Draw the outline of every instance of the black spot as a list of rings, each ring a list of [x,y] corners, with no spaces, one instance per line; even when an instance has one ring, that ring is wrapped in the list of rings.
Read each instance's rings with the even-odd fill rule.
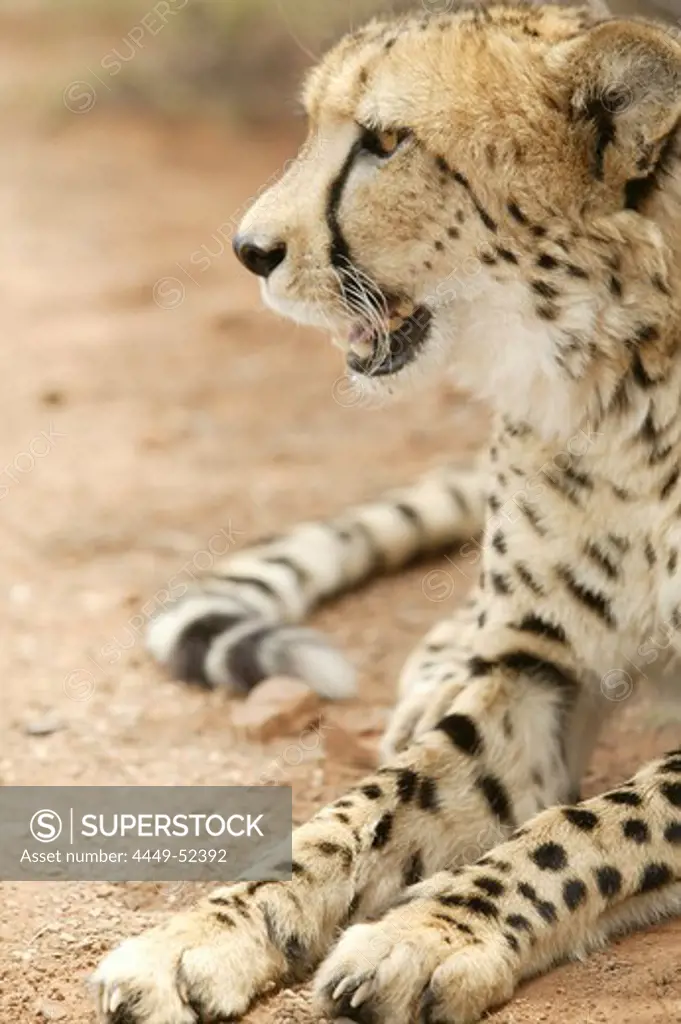
[[[420,531],[424,531],[424,526],[422,518],[414,508],[405,502],[395,502],[393,506],[394,510],[404,518],[413,527]]]
[[[447,229],[447,233],[450,238],[455,239],[460,239],[460,232],[458,228],[452,226]]]
[[[598,888],[602,896],[607,899],[613,898],[620,892],[622,885],[622,878],[621,874],[616,868],[609,866],[603,866],[594,871]]]
[[[654,386],[656,382],[647,372],[642,362],[640,353],[636,352],[632,357],[631,370],[634,380],[643,390],[647,390]]]
[[[516,255],[511,251],[507,249],[501,247],[497,247],[497,252],[500,258],[506,262],[512,264],[518,264],[518,259]]]
[[[675,807],[681,807],[681,783],[664,783],[661,787],[661,791],[664,797]]]
[[[546,253],[542,253],[537,260],[537,266],[543,269],[552,270],[559,266],[559,261],[554,257]]]
[[[437,811],[439,808],[439,801],[436,782],[432,778],[424,777],[421,782],[418,794],[418,802],[421,809],[431,811]]]
[[[484,746],[482,737],[476,724],[470,716],[459,714],[451,714],[440,721],[436,728],[444,732],[455,747],[472,757],[481,754]]]
[[[551,304],[538,305],[535,311],[540,318],[548,321],[553,322],[557,320],[559,316],[559,310],[555,305]]]
[[[424,866],[421,854],[417,851],[409,860],[405,866],[403,874],[403,884],[408,887],[421,881],[424,876]]]
[[[667,842],[674,844],[681,844],[681,822],[676,822],[667,826],[664,832],[664,837]]]
[[[383,792],[380,786],[373,784],[368,784],[361,787],[360,792],[370,800],[378,800],[383,796]]]
[[[660,496],[661,500],[665,500],[671,493],[678,481],[681,474],[681,467],[676,466],[668,477],[660,491]]]
[[[603,799],[613,804],[617,805],[633,807],[640,807],[643,802],[642,798],[634,791],[621,789],[603,795]]]
[[[642,819],[629,819],[622,824],[622,830],[625,837],[639,844],[644,844],[650,841],[650,832],[648,827]]]
[[[488,675],[497,667],[496,663],[483,658],[479,656],[472,656],[468,662],[468,670],[471,677],[476,678]]]
[[[520,631],[526,632],[546,638],[563,644],[567,643],[567,637],[563,628],[545,620],[534,614],[530,613],[523,618],[514,628]]]
[[[519,893],[531,903],[538,914],[548,923],[554,923],[557,918],[557,913],[554,904],[539,897],[534,887],[527,883],[520,883],[518,887]]]
[[[505,887],[502,882],[489,876],[482,876],[474,880],[475,886],[486,892],[489,896],[496,897],[503,895],[505,891]]]
[[[577,879],[572,879],[565,882],[563,888],[563,897],[565,904],[569,910],[573,911],[579,907],[585,901],[587,894],[586,885],[581,881]]]
[[[410,769],[405,768],[400,771],[397,778],[397,795],[401,803],[405,804],[411,802],[414,796],[418,782],[418,777],[417,773]]]
[[[541,870],[550,871],[558,871],[564,869],[567,864],[567,856],[564,848],[558,844],[553,842],[548,842],[541,845],[531,852],[530,856],[533,861]]]
[[[569,703],[573,702],[579,689],[578,681],[557,664],[547,659],[538,657],[526,651],[518,650],[506,653],[499,660],[499,665],[513,672],[524,675],[540,683],[547,684],[562,693],[564,700]]]
[[[585,553],[594,564],[611,580],[617,580],[620,574],[618,566],[613,561],[608,554],[604,551],[594,542],[587,542],[584,548]]]
[[[511,216],[519,223],[525,225],[529,223],[528,219],[516,202],[509,202],[507,208]]]
[[[225,927],[229,928],[233,928],[237,925],[234,920],[231,916],[224,912],[219,912],[214,915],[214,917],[219,923]]]
[[[681,774],[681,757],[673,757],[666,761],[660,768],[660,772],[664,774]]]
[[[349,848],[337,843],[323,840],[315,843],[315,848],[324,855],[330,857],[340,856],[343,863],[346,868],[350,867],[353,861],[353,853]]]
[[[444,906],[449,906],[462,907],[466,906],[466,900],[461,894],[445,894],[437,896],[437,902]]]
[[[474,914],[488,918],[498,918],[499,912],[497,908],[490,900],[477,896],[471,896],[466,899],[465,904],[468,909]]]
[[[519,943],[515,936],[508,932],[504,932],[504,938],[506,942],[513,951],[517,953],[520,949]]]
[[[464,175],[457,171],[452,171],[452,177],[457,183],[466,189],[483,223],[489,230],[495,233],[498,231],[498,226],[484,208],[473,191],[469,181]]]
[[[515,570],[519,578],[526,587],[536,596],[543,596],[544,591],[541,585],[534,578],[526,566],[522,563],[516,563]]]
[[[617,298],[621,298],[623,294],[623,287],[621,282],[616,276],[612,275],[609,281],[609,288],[611,293]]]
[[[493,588],[497,594],[506,596],[512,593],[512,585],[508,576],[494,572],[490,572],[490,580]]]
[[[542,225],[533,225],[531,231],[534,236],[538,238],[542,238],[546,236],[548,232],[547,228]]]
[[[510,798],[506,789],[501,781],[495,776],[489,774],[481,777],[477,780],[477,786],[485,797],[493,813],[499,818],[502,823],[512,825],[514,821]]]
[[[534,292],[543,298],[550,299],[555,299],[559,294],[558,290],[555,287],[548,283],[540,280],[531,281],[531,287]]]
[[[380,849],[385,847],[389,841],[392,833],[394,818],[393,813],[387,812],[382,817],[376,825],[372,842],[372,848],[376,849]]]
[[[651,342],[659,339],[660,335],[659,328],[655,325],[648,324],[637,328],[636,335],[638,341],[643,344]]]
[[[672,871],[666,864],[658,863],[651,863],[646,866],[642,873],[637,892],[641,894],[660,889],[674,881],[674,876]]]
[[[507,552],[507,544],[505,536],[501,530],[497,530],[493,536],[492,541],[492,545],[497,552],[504,556]]]
[[[518,914],[512,914],[507,916],[505,920],[507,925],[513,928],[517,931],[525,932],[529,934],[533,933],[533,928],[530,922],[524,915]]]
[[[675,574],[677,568],[678,562],[678,553],[676,549],[673,549],[670,554],[667,563],[667,571],[669,575]]]
[[[589,280],[589,273],[584,269],[574,264],[569,263],[565,265],[569,275],[576,279]]]
[[[507,861],[502,860],[496,857],[487,856],[482,858],[477,862],[478,866],[489,866],[504,874],[509,874],[512,870],[512,865]]]
[[[583,605],[592,612],[612,629],[616,628],[616,623],[609,598],[605,595],[578,581],[569,567],[563,566],[558,571],[561,578],[572,595]]]

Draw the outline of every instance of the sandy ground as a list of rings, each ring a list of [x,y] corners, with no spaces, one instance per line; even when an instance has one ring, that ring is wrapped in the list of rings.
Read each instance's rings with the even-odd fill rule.
[[[230,702],[168,682],[144,654],[137,616],[173,575],[204,563],[208,542],[224,530],[240,545],[303,517],[321,515],[411,477],[454,452],[472,451],[480,441],[484,419],[445,385],[392,407],[366,409],[339,386],[340,358],[325,339],[279,322],[260,311],[256,288],[234,262],[219,233],[296,145],[293,138],[246,139],[214,126],[160,125],[103,116],[95,110],[84,116],[35,121],[6,116],[0,153],[0,356],[3,383],[0,470],[1,669],[0,784],[233,784],[256,780],[293,740],[284,737],[266,746],[246,745],[232,729]],[[84,979],[104,950],[197,895],[191,885],[5,884],[0,886],[0,1020],[12,1024],[40,1021],[92,1022]],[[672,923],[621,942],[580,966],[568,966],[523,988],[515,1002],[493,1018],[499,1024],[555,1022],[657,1024],[681,1020],[681,923]],[[468,583],[451,565],[451,596],[438,606],[423,595],[424,568],[379,583],[316,616],[363,666],[359,717],[378,722],[390,703],[400,662],[430,623],[453,607]],[[587,793],[627,776],[641,760],[681,743],[681,726],[628,700],[603,742],[587,782]],[[298,821],[359,774],[318,750],[309,751],[301,765],[280,770],[279,781],[293,785]],[[312,1024],[304,994],[286,993],[255,1011],[253,1021]],[[213,254],[197,266],[191,257],[205,245]]]

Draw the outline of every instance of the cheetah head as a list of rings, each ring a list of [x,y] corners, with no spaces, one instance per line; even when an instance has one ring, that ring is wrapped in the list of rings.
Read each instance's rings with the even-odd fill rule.
[[[242,221],[233,246],[242,263],[261,278],[265,303],[296,321],[325,328],[342,343],[349,372],[385,388],[434,367],[452,366],[461,383],[515,415],[565,423],[587,404],[594,386],[588,362],[603,344],[612,382],[628,358],[624,336],[637,329],[631,321],[632,296],[618,295],[617,266],[632,265],[631,277],[647,273],[648,291],[635,299],[640,310],[663,300],[674,255],[664,236],[668,213],[657,199],[681,148],[681,41],[669,30],[639,21],[598,21],[584,9],[493,5],[485,9],[373,24],[341,41],[309,76],[304,96],[310,126],[306,143],[279,181],[260,196]],[[681,184],[673,198],[677,235],[681,213]]]

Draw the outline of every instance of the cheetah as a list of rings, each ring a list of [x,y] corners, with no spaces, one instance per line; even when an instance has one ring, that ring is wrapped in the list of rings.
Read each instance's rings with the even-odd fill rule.
[[[492,4],[483,8],[376,22],[342,40],[310,75],[304,95],[311,130],[296,160],[247,212],[233,244],[238,258],[260,280],[265,302],[281,314],[327,329],[341,341],[352,380],[380,394],[445,370],[495,411],[492,438],[478,468],[450,467],[325,523],[308,523],[236,555],[151,625],[150,648],[163,663],[187,679],[242,693],[271,672],[293,672],[335,698],[351,691],[354,677],[341,656],[300,624],[318,603],[423,554],[481,538],[479,583],[462,609],[434,629],[407,663],[378,770],[294,832],[292,880],[218,888],[195,907],[112,951],[93,977],[100,1018],[107,1024],[179,1024],[238,1019],[262,993],[315,975],[316,1004],[327,1017],[365,1024],[470,1024],[511,997],[521,981],[566,958],[583,956],[617,934],[681,911],[681,750],[658,759],[609,793],[581,802],[580,781],[618,689],[645,678],[673,693],[681,604],[681,33],[647,21],[598,17],[585,8]]]

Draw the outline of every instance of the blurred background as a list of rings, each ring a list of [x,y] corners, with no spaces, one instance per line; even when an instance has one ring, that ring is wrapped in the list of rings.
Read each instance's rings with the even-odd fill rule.
[[[453,9],[459,0],[289,0],[163,0],[151,4],[148,0],[6,0],[0,6],[15,22],[17,29],[38,30],[49,39],[47,49],[79,51],[74,34],[86,45],[82,54],[92,60],[95,41],[112,43],[112,51],[95,63],[91,71],[92,79],[102,78],[101,89],[110,102],[148,106],[174,114],[216,108],[259,121],[292,112],[300,72],[343,32],[372,16],[398,13],[415,7],[437,12]],[[650,14],[681,18],[680,0],[610,0],[610,10],[620,14]],[[85,92],[79,101],[74,90],[72,105],[87,104]],[[600,9],[607,0],[593,0],[593,5]]]
[[[447,458],[469,459],[484,437],[486,417],[444,380],[394,406],[369,406],[344,383],[342,359],[325,337],[276,319],[262,310],[256,283],[235,263],[229,241],[245,207],[293,154],[304,130],[297,99],[300,75],[334,38],[371,15],[406,9],[447,10],[445,0],[167,0],[0,0],[0,784],[236,784],[267,780],[294,786],[296,821],[358,779],[375,757],[380,733],[394,699],[395,679],[408,652],[435,620],[452,612],[472,582],[465,564],[441,562],[383,581],[319,613],[314,624],[330,632],[361,669],[358,700],[323,714],[335,726],[325,744],[298,746],[295,737],[246,738],[236,725],[233,701],[174,684],[155,667],[143,648],[144,625],[164,600],[170,580],[187,584],[221,552],[407,481]],[[20,1024],[93,1024],[84,980],[105,949],[173,908],[193,902],[195,886],[0,884],[0,1020]],[[681,1019],[681,925],[672,924],[528,986],[521,999],[492,1018],[495,1023],[663,1024]],[[633,773],[643,759],[681,744],[680,723],[626,699],[618,723],[607,734],[584,787],[587,795]],[[254,1024],[316,1024],[305,994],[286,993],[253,1015]],[[659,11],[681,19],[681,0],[612,0],[617,11]],[[441,573],[436,604],[423,584],[428,571]]]

